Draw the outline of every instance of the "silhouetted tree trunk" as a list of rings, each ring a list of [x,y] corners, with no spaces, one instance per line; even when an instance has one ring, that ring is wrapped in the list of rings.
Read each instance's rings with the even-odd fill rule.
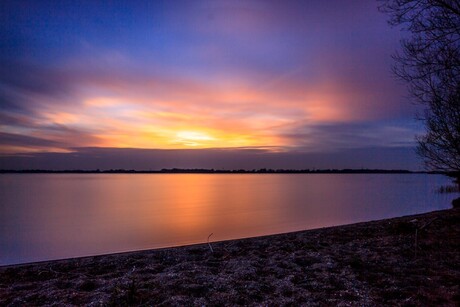
[[[426,135],[416,137],[419,145],[418,152],[425,160],[427,168],[434,170],[460,171],[460,0],[380,0],[381,4],[380,9],[390,15],[390,24],[401,26],[410,33],[410,37],[402,41],[402,52],[394,55],[396,62],[394,71],[398,77],[407,82],[411,94],[415,101],[424,105],[426,109],[419,117],[426,125]]]

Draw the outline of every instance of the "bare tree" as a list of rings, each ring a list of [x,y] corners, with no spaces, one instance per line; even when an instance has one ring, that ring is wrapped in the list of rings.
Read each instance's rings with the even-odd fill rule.
[[[428,168],[432,170],[454,171],[460,172],[460,0],[379,0],[381,4],[380,9],[390,16],[389,23],[395,26],[401,26],[410,34],[407,39],[402,40],[402,52],[394,54],[395,63],[394,72],[398,77],[407,82],[410,93],[416,102],[426,106],[424,111],[418,118],[425,122],[426,134],[417,137],[418,145],[418,152],[424,159]]]

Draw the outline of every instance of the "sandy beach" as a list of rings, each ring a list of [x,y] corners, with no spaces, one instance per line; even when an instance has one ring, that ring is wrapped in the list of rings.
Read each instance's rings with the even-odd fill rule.
[[[87,305],[96,306],[119,305],[173,305],[177,306],[204,305],[332,305],[345,306],[404,305],[459,306],[460,299],[460,209],[452,209],[423,214],[371,222],[255,238],[211,243],[212,250],[206,243],[191,246],[44,262],[39,263],[0,267],[0,306],[63,305]]]

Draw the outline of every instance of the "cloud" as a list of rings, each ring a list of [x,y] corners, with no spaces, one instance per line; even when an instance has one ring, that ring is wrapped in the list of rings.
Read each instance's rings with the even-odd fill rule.
[[[274,152],[268,149],[211,149],[177,150],[126,149],[114,148],[73,148],[71,153],[31,153],[27,155],[5,156],[0,156],[0,169],[50,169],[57,170],[80,169],[117,169],[158,170],[164,168],[192,168],[237,169],[282,168],[286,169],[345,168],[375,168],[419,170],[421,167],[413,149],[409,147],[389,148],[360,148],[328,153]]]
[[[52,151],[57,152],[68,152],[72,150],[71,148],[76,145],[98,144],[101,141],[96,137],[86,132],[73,129],[60,125],[50,125],[45,128],[41,126],[38,132],[32,126],[27,129],[28,134],[24,133],[23,134],[17,133],[0,132],[0,154],[9,154],[35,152],[39,151],[48,152]]]
[[[62,145],[55,141],[45,139],[41,138],[22,135],[6,133],[0,133],[0,147],[11,146],[11,147],[16,146],[20,147],[24,146],[29,147],[37,147],[41,148],[52,147],[56,147]]]
[[[410,105],[403,102],[403,88],[392,79],[389,72],[392,51],[398,43],[399,34],[386,25],[384,16],[378,13],[374,3],[358,1],[352,3],[315,1],[282,3],[275,1],[200,1],[194,2],[156,4],[136,3],[128,11],[115,4],[110,12],[94,4],[73,5],[70,1],[54,8],[60,14],[51,14],[47,3],[8,4],[9,15],[1,18],[0,36],[8,41],[8,49],[0,51],[0,132],[6,134],[2,152],[70,151],[83,147],[114,147],[159,149],[214,148],[264,148],[273,152],[334,152],[366,147],[399,147],[414,146],[409,136],[418,130],[406,124],[413,112]],[[33,4],[34,10],[26,9]]]
[[[59,133],[50,133],[50,126],[63,128],[61,135],[68,135],[68,129],[80,132],[80,138],[69,138],[67,147],[88,146],[155,148],[184,148],[188,146],[209,147],[272,146],[300,147],[313,143],[315,148],[329,148],[345,142],[359,146],[379,137],[383,132],[371,126],[395,113],[393,109],[375,108],[382,105],[386,97],[370,93],[371,89],[362,89],[334,83],[306,85],[300,80],[282,80],[270,86],[260,88],[238,82],[214,84],[185,78],[172,78],[162,75],[139,75],[132,78],[132,73],[101,68],[68,68],[62,72],[48,69],[34,71],[37,77],[48,81],[28,87],[33,80],[14,78],[4,83],[17,96],[11,100],[19,109],[5,107],[0,110],[0,115],[9,120],[2,123],[3,131],[13,131],[18,134],[31,132],[38,137],[61,140]],[[185,133],[209,134],[209,142],[181,142],[176,136]],[[361,129],[367,129],[369,135],[375,133],[374,137],[366,137]],[[356,122],[367,122],[368,127],[361,127]],[[20,117],[22,122],[12,120]],[[349,131],[345,139],[344,131]]]
[[[291,139],[293,144],[296,144],[294,150],[299,151],[316,152],[341,151],[339,150],[367,147],[415,147],[415,140],[414,136],[418,130],[412,126],[403,126],[385,122],[361,122],[359,123],[326,123],[310,125],[303,125],[289,129],[283,137]]]

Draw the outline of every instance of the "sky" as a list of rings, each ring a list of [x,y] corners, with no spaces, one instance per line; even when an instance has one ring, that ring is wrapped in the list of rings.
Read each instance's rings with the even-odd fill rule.
[[[275,168],[363,168],[422,169],[421,164],[414,152],[415,135],[423,133],[423,128],[415,119],[416,107],[409,101],[405,86],[391,74],[392,54],[398,49],[404,33],[387,25],[387,16],[377,10],[378,3],[373,0],[250,1],[15,1],[4,0],[0,4],[0,169],[89,169],[102,168],[157,169],[174,167],[230,169]]]

